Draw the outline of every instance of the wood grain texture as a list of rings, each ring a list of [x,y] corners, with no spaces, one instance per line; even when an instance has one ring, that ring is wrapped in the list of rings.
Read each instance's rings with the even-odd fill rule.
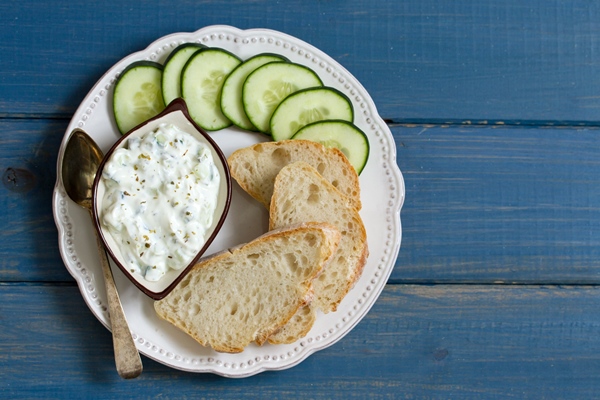
[[[52,212],[52,193],[56,180],[56,163],[58,152],[68,121],[53,120],[0,119],[0,171],[3,175],[2,184],[0,188],[0,272],[0,282],[13,281],[71,281],[69,273],[59,267],[61,263],[57,245],[58,235]]]
[[[142,2],[127,0],[116,2],[87,2],[83,5],[64,0],[45,2],[25,0],[16,3],[4,2],[0,5],[0,81],[0,115],[71,115],[86,93],[105,71],[124,56],[144,48],[157,38],[174,32],[193,31],[208,25],[227,24],[243,29],[260,27],[283,31],[310,43],[332,56],[361,81],[374,99],[383,117],[403,121],[443,122],[448,121],[540,121],[597,123],[600,104],[600,76],[597,72],[600,61],[600,30],[596,23],[600,16],[600,3],[586,0],[565,1],[555,0],[514,0],[499,2],[472,0],[441,2],[433,0],[383,1],[350,0],[342,2],[318,1],[308,3],[298,0],[279,2],[265,0],[220,2],[214,1]]]
[[[400,253],[390,282],[543,283],[600,283],[600,164],[596,128],[560,128],[453,126],[399,126],[392,128],[398,151],[397,163],[403,172],[407,191],[406,201],[402,211],[403,237]],[[56,176],[56,158],[66,124],[63,120],[0,120],[0,130],[11,133],[0,138],[0,170],[20,169],[32,175],[33,186],[23,191],[6,182],[1,188],[0,224],[5,228],[0,233],[0,281],[72,281],[58,255],[56,229],[51,212],[51,198]]]
[[[114,370],[110,335],[90,313],[75,287],[33,286],[0,286],[0,318],[3,326],[0,344],[0,389],[6,398],[198,398],[337,398],[341,399],[386,398],[456,398],[467,399],[490,398],[593,398],[600,387],[596,373],[600,360],[600,328],[599,287],[522,287],[389,285],[370,314],[350,333],[331,348],[318,352],[294,368],[276,373],[265,373],[246,379],[231,380],[208,374],[195,374],[175,371],[144,357],[145,370],[141,377],[132,381],[122,381]]]
[[[600,85],[600,3],[587,0],[508,0],[504,2],[412,0],[285,1],[261,0],[150,2],[118,1],[84,2],[26,0],[0,3],[0,226],[0,398],[249,398],[382,399],[401,398],[520,399],[595,398],[600,388],[600,182],[599,133]],[[117,61],[169,33],[191,31],[213,24],[275,29],[297,37],[325,51],[357,77],[373,98],[382,117],[391,124],[406,185],[406,201],[402,212],[403,242],[390,282],[366,318],[336,345],[315,354],[293,369],[237,380],[173,370],[144,357],[144,373],[138,380],[122,382],[115,370],[110,334],[91,314],[60,259],[51,207],[58,149],[70,117],[93,84]]]
[[[404,175],[407,195],[401,216],[403,227],[402,247],[392,277],[393,282],[421,282],[598,283],[600,278],[600,166],[598,138],[599,131],[595,128],[565,128],[561,129],[465,126],[427,126],[401,127],[392,128],[398,149],[398,164]]]

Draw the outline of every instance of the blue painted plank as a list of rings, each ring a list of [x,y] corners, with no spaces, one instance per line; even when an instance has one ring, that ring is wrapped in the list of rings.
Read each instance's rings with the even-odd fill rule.
[[[513,127],[403,126],[392,128],[398,147],[398,164],[404,175],[407,195],[402,212],[403,234],[402,246],[392,277],[392,282],[463,282],[598,283],[600,278],[600,148],[598,142],[599,130],[595,128],[551,129],[518,128]]]
[[[0,115],[70,115],[97,79],[119,59],[146,46],[159,37],[174,32],[193,31],[207,25],[228,24],[244,29],[259,27],[275,29],[299,37],[328,53],[359,79],[371,94],[384,118],[402,121],[540,121],[597,123],[600,94],[600,31],[596,23],[600,18],[600,3],[586,0],[563,1],[532,0],[439,2],[435,0],[383,1],[350,0],[342,2],[315,2],[310,6],[299,0],[282,2],[270,0],[220,2],[187,0],[175,2],[104,1],[88,2],[84,6],[64,0],[49,2],[25,0],[14,3],[2,2],[0,8]]]
[[[63,0],[48,3],[27,1],[0,4],[0,162],[3,179],[0,196],[0,322],[0,398],[132,397],[281,398],[293,397],[328,398],[594,398],[598,392],[599,340],[598,289],[600,274],[600,165],[597,139],[600,78],[596,71],[600,61],[599,3],[582,0],[569,1],[437,2],[433,0],[316,2],[310,6],[301,1],[163,2],[96,2],[77,6]],[[339,343],[289,370],[236,381],[175,371],[145,358],[145,375],[133,382],[122,382],[115,373],[109,333],[91,315],[59,258],[50,201],[55,178],[56,153],[70,114],[101,74],[119,59],[168,33],[194,30],[210,24],[273,28],[294,35],[322,49],[341,63],[365,85],[385,118],[402,124],[392,128],[398,147],[398,163],[406,179],[407,199],[402,214],[404,241],[390,282],[368,316]],[[478,126],[443,125],[446,121],[474,123]],[[566,128],[537,128],[550,125],[573,125]],[[410,125],[406,122],[429,122],[437,125]],[[533,285],[492,285],[499,282]]]
[[[2,176],[2,184],[0,190],[0,281],[71,281],[71,277],[62,264],[58,250],[58,235],[52,213],[52,193],[56,179],[56,163],[58,152],[68,121],[60,120],[22,120],[0,119],[0,172]]]
[[[600,283],[600,172],[598,128],[555,128],[456,126],[401,126],[392,128],[398,149],[398,164],[404,174],[407,195],[402,213],[403,239],[399,254],[390,282],[445,282]],[[0,136],[0,171],[20,170],[23,184],[17,187],[6,182],[0,187],[0,281],[72,281],[57,254],[57,233],[51,212],[51,196],[56,177],[55,166],[57,153],[67,122],[60,120],[0,120],[0,131],[8,133]]]
[[[600,386],[597,378],[600,365],[600,310],[597,305],[600,288],[594,287],[426,286],[392,285],[387,287],[369,314],[354,330],[334,346],[313,355],[296,367],[285,371],[265,373],[246,379],[232,380],[209,375],[187,373],[171,369],[143,357],[145,372],[135,381],[122,381],[115,372],[110,335],[89,312],[75,287],[31,286],[0,286],[0,389],[4,398],[203,398],[305,398],[328,399],[401,398],[595,398]]]

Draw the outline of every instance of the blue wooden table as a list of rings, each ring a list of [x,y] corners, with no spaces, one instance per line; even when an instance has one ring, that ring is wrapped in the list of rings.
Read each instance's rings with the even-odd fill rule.
[[[600,387],[600,65],[600,2],[582,0],[435,1],[431,0],[333,1],[110,1],[82,2],[26,0],[0,3],[0,157],[2,177],[0,219],[0,398],[439,398],[595,398]],[[114,369],[111,335],[90,312],[59,254],[51,198],[56,176],[57,153],[66,128],[76,108],[102,74],[122,58],[168,33],[193,31],[217,23],[242,28],[269,28],[292,35],[321,49],[350,71],[366,88],[392,132],[397,148],[397,163],[404,175],[407,198],[402,210],[403,242],[389,282],[368,315],[341,341],[285,371],[262,373],[244,380],[178,371],[144,357],[144,375],[132,381],[121,380]]]

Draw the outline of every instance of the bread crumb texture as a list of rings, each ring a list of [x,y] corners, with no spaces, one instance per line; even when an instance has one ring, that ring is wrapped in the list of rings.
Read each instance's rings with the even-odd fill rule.
[[[312,166],[322,176],[348,198],[354,208],[360,211],[361,205],[359,180],[355,170],[342,152],[334,148],[327,148],[318,143],[306,140],[283,140],[285,141],[261,143],[235,151],[228,160],[232,176],[245,191],[269,209],[276,176],[283,167],[295,162],[302,161]]]
[[[362,273],[368,254],[365,228],[359,213],[349,202],[347,197],[340,192],[307,163],[297,162],[284,167],[277,176],[270,211],[270,225],[272,229],[288,226],[308,221],[316,221],[330,223],[340,231],[341,239],[336,253],[332,261],[314,283],[315,289],[315,299],[312,304],[326,313],[334,311]]]
[[[203,345],[210,346],[219,352],[240,352],[252,341],[262,344],[273,333],[279,330],[312,296],[312,282],[335,252],[341,234],[330,225],[313,224],[305,226],[276,231],[261,237],[246,245],[218,255],[196,265],[168,296],[154,304],[157,314],[186,332]]]

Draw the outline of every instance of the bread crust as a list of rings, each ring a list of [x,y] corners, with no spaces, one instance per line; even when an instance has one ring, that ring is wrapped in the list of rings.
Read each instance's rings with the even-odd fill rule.
[[[298,161],[304,161],[313,167],[326,179],[348,197],[354,208],[360,210],[362,206],[360,194],[359,178],[354,168],[340,149],[326,147],[319,143],[307,140],[282,140],[284,141],[259,143],[236,151],[230,155],[228,159],[231,175],[245,192],[269,209],[276,175],[285,166]]]
[[[321,223],[306,223],[271,231],[246,244],[229,249],[203,259],[197,263],[173,291],[163,299],[155,302],[154,307],[158,315],[186,333],[203,346],[209,346],[218,352],[235,353],[242,351],[252,340],[261,345],[291,319],[300,308],[309,304],[313,297],[313,281],[335,254],[341,234],[333,225]],[[198,313],[194,319],[187,317],[192,310],[209,306],[203,303],[205,295],[198,292],[212,287],[203,285],[208,275],[212,275],[236,268],[240,270],[239,274],[233,276],[255,279],[253,274],[257,271],[250,265],[240,263],[240,258],[262,254],[260,250],[277,240],[282,247],[289,240],[292,244],[295,237],[307,237],[306,234],[318,234],[316,245],[320,247],[308,253],[302,253],[306,257],[315,257],[303,261],[305,270],[299,270],[300,276],[291,271],[291,278],[284,276],[282,283],[295,285],[293,296],[284,301],[288,306],[260,314],[256,317],[265,322],[245,321],[243,326],[251,325],[255,327],[253,333],[243,333],[241,338],[224,340],[222,336],[233,337],[230,332],[221,332],[223,326],[238,322],[234,317],[230,318],[228,313],[201,314],[214,318],[212,323],[209,318],[198,321]],[[238,303],[243,307],[244,298],[241,293],[239,298],[233,299],[236,309]],[[271,289],[274,297],[286,295]],[[275,268],[275,272],[284,267],[269,266],[260,268]],[[259,281],[254,285],[261,287],[268,282]],[[209,333],[214,331],[219,332],[219,338]],[[269,285],[277,287],[279,280]],[[276,255],[266,260],[278,259]],[[230,297],[223,301],[231,302]],[[272,273],[269,277],[276,279]]]
[[[317,311],[316,307],[311,304],[307,304],[304,308],[299,309],[289,321],[268,337],[268,342],[272,344],[289,344],[295,342],[309,333],[316,320]],[[353,279],[349,280],[344,296],[348,294],[352,289],[361,276],[367,261],[369,253],[368,246],[366,244],[357,264]],[[293,321],[294,318],[305,312],[309,314],[309,317],[301,316],[300,322]],[[334,305],[331,311],[334,313],[342,300]]]
[[[268,338],[268,342],[271,344],[290,344],[307,335],[316,320],[317,311],[308,304],[304,307],[300,308],[288,322]]]
[[[282,194],[290,192],[290,185],[295,190],[299,184],[297,181],[306,176],[307,181],[304,185],[321,187],[323,191],[330,194],[337,207],[349,215],[351,220],[338,221],[340,225],[346,224],[353,227],[335,226],[343,233],[338,252],[334,258],[350,255],[351,259],[344,259],[338,263],[350,263],[349,270],[344,273],[345,278],[341,278],[321,284],[320,280],[315,280],[315,300],[310,304],[309,308],[320,309],[323,313],[335,312],[343,299],[353,287],[362,274],[369,254],[367,241],[366,230],[358,212],[341,192],[326,180],[309,164],[302,162],[297,162],[288,165],[281,170],[275,182],[274,191],[270,209],[270,228],[273,229],[287,222],[285,215],[291,215],[296,211],[303,215],[288,217],[295,220],[299,218],[319,219],[313,213],[319,214],[318,203],[316,211],[305,213],[304,202],[309,202],[298,194],[298,205],[294,204]],[[306,335],[310,331],[314,320],[307,319],[304,328],[298,324],[288,330],[296,329],[295,337],[288,333],[286,338],[277,334],[271,339],[275,343],[288,343]],[[326,298],[323,292],[323,285],[338,285],[334,292],[335,298]],[[324,214],[321,220],[335,225],[334,218],[330,215]],[[346,246],[349,250],[345,250],[342,244],[344,240],[350,241]],[[344,234],[344,229],[352,229],[352,233]],[[344,272],[345,265],[338,266]],[[327,268],[333,268],[334,262]],[[292,179],[297,176],[296,182]],[[295,207],[301,207],[297,211]],[[303,192],[305,197],[307,192]]]

